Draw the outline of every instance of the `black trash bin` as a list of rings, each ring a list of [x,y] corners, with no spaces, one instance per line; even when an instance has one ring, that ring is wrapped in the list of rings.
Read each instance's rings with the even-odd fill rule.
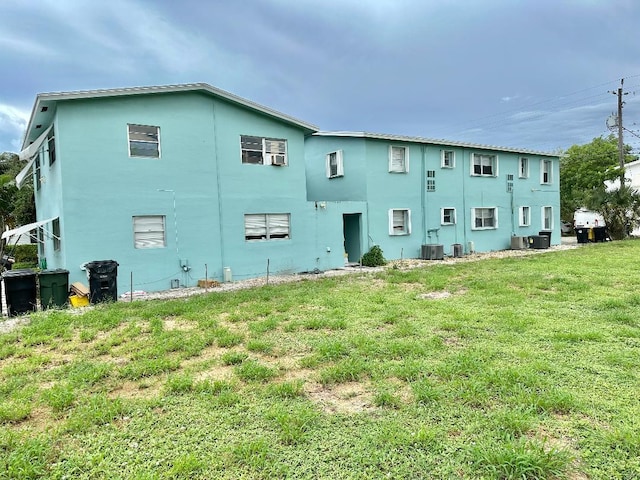
[[[552,231],[546,230],[542,230],[544,231],[539,231],[539,236],[544,236],[548,237],[549,241],[548,242],[550,246],[551,244],[551,239]]]
[[[117,272],[118,262],[111,260],[103,260],[88,262],[85,266],[87,272],[90,292],[90,302],[95,303],[117,301]]]
[[[41,305],[43,310],[52,307],[63,307],[67,305],[69,293],[69,270],[57,269],[55,270],[46,270],[40,271],[38,275],[39,279]]]
[[[36,285],[36,271],[29,269],[20,269],[3,272],[2,276],[4,284],[7,307],[9,316],[13,316],[35,311],[36,307],[37,290]]]
[[[606,226],[601,226],[603,227],[593,227],[594,238],[594,242],[604,242],[608,240],[608,234]]]
[[[589,238],[588,240],[589,229],[582,227],[584,228],[578,228],[574,231],[576,231],[577,243],[581,244],[585,244],[588,243]]]

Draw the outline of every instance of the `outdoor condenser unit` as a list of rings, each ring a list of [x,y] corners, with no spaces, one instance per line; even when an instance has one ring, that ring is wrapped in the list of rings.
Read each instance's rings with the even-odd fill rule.
[[[422,245],[421,252],[421,258],[427,260],[444,260],[444,249],[443,245],[439,244],[428,244]]]
[[[528,248],[528,237],[518,236],[512,236],[511,239],[511,249],[514,250],[519,250]]]

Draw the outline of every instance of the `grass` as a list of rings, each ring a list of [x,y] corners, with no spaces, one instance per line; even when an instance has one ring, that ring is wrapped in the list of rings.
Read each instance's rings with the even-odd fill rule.
[[[390,268],[375,274],[312,280],[227,293],[211,293],[187,299],[111,304],[80,313],[55,310],[32,315],[30,324],[0,336],[0,478],[466,478],[471,479],[636,478],[640,469],[640,407],[637,400],[640,368],[640,242],[624,241],[536,255],[451,264],[435,262],[421,269]],[[450,296],[426,295],[445,292]]]

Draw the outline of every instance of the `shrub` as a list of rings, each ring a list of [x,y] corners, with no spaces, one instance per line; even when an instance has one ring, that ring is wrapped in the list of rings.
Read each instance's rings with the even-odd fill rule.
[[[383,251],[381,249],[378,245],[374,245],[368,252],[363,255],[361,259],[362,265],[372,267],[386,265],[386,260],[383,255]]]

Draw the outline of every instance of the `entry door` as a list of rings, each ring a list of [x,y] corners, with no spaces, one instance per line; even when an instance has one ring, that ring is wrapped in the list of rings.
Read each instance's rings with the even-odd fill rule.
[[[353,263],[359,263],[361,256],[361,213],[354,213],[352,214],[343,214],[344,247],[348,258],[348,262]]]

